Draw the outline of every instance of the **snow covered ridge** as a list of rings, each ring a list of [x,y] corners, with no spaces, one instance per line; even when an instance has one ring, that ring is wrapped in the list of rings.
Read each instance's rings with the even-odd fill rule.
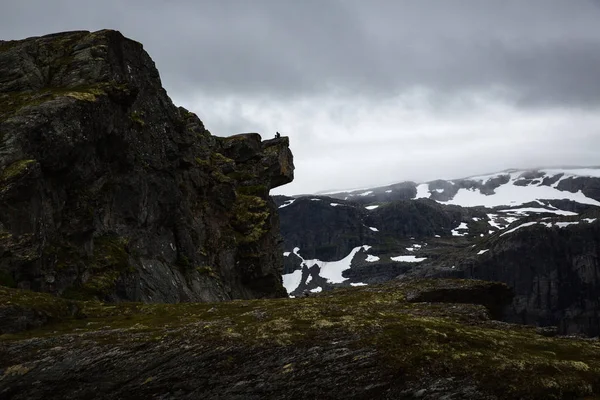
[[[586,196],[580,189],[574,192],[566,190],[569,185],[561,186],[561,182],[571,179],[581,177],[600,178],[600,169],[555,170],[519,171],[472,177],[452,182],[456,184],[460,184],[461,188],[451,187],[446,187],[441,190],[433,183],[420,184],[417,188],[417,198],[431,198],[441,203],[457,205],[465,207],[479,206],[494,207],[506,205],[515,206],[541,200],[571,200],[579,203],[600,206],[600,201]]]
[[[520,229],[525,227],[537,225],[541,225],[546,227],[551,228],[555,227],[564,228],[571,225],[577,225],[581,223],[592,223],[596,221],[596,218],[586,218],[579,221],[557,222],[551,222],[537,221],[524,223],[501,234],[500,237],[514,232]]]
[[[591,168],[552,168],[532,170],[509,170],[496,173],[451,180],[439,180],[418,184],[406,182],[375,188],[364,188],[359,190],[330,192],[326,193],[332,197],[364,202],[369,199],[373,201],[390,201],[397,192],[407,188],[417,189],[413,199],[428,198],[444,204],[451,204],[466,207],[480,206],[491,207],[510,206],[512,207],[540,200],[571,200],[579,203],[600,206],[600,198],[592,198],[580,188],[586,186],[578,178],[586,178],[600,180],[600,166]]]

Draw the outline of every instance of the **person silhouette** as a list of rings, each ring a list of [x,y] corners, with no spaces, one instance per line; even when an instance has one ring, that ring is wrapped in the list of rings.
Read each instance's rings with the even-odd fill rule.
[[[276,132],[275,138],[280,138],[281,136],[282,135],[278,132]]]

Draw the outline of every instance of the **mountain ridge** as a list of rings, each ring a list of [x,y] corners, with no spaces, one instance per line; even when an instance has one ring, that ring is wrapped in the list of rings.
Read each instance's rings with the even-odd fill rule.
[[[315,293],[339,287],[380,283],[388,280],[415,277],[455,277],[502,281],[516,290],[515,301],[504,312],[508,321],[542,325],[557,325],[562,333],[600,334],[599,309],[600,280],[596,272],[600,267],[600,244],[596,239],[600,215],[600,169],[592,168],[568,170],[507,171],[452,181],[435,180],[425,184],[406,182],[388,186],[322,195],[291,197],[276,196],[284,242],[284,285],[292,296]],[[552,282],[551,287],[538,288],[538,281]],[[557,243],[549,248],[542,242],[549,239]],[[331,279],[331,268],[336,269],[337,279]],[[565,283],[558,276],[570,277]],[[557,301],[545,301],[549,295]]]
[[[507,174],[513,172],[531,172],[543,170],[572,170],[583,169],[600,170],[600,165],[557,165],[555,166],[543,166],[531,168],[509,168],[502,170],[487,171],[482,173],[477,173],[456,178],[437,178],[429,180],[417,180],[413,179],[397,180],[388,183],[373,185],[363,185],[352,188],[329,189],[325,189],[313,192],[285,195],[291,197],[315,195],[328,195],[342,193],[350,193],[363,190],[388,188],[388,187],[405,183],[411,183],[417,185],[431,183],[437,181],[461,181],[482,176]]]

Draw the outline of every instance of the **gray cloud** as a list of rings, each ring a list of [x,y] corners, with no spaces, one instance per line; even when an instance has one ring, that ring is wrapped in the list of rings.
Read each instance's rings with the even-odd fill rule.
[[[600,7],[593,1],[566,2],[561,0],[502,1],[474,0],[447,1],[343,0],[207,0],[203,1],[111,0],[101,2],[60,0],[56,1],[25,1],[3,6],[0,22],[0,35],[5,38],[29,36],[57,30],[115,28],[144,43],[158,63],[167,86],[174,91],[188,90],[190,86],[209,93],[257,93],[275,96],[303,96],[337,89],[349,94],[358,93],[376,96],[392,96],[418,85],[450,96],[460,91],[483,90],[493,86],[506,88],[523,104],[555,104],[582,105],[597,104],[600,98],[600,23]]]
[[[368,0],[103,0],[22,0],[3,4],[0,16],[0,39],[15,39],[66,30],[111,28],[143,43],[160,70],[164,85],[174,100],[198,113],[212,133],[226,135],[244,131],[273,132],[277,130],[290,135],[298,167],[296,182],[282,190],[289,192],[315,191],[336,186],[356,186],[385,183],[405,179],[421,180],[475,174],[500,168],[595,163],[594,151],[600,144],[597,113],[600,107],[600,1],[591,0],[567,1],[559,0]]]

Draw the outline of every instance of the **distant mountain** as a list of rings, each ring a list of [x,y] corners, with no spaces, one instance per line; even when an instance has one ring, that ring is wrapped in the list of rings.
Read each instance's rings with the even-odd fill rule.
[[[540,325],[558,325],[563,333],[600,334],[600,185],[600,168],[509,170],[498,173],[453,180],[440,180],[424,183],[404,182],[388,186],[299,197],[276,196],[284,242],[284,286],[293,297],[332,289],[339,286],[356,286],[415,276],[476,278],[506,282],[516,292],[515,301],[505,312],[507,320]]]
[[[409,199],[428,198],[447,204],[451,204],[467,207],[477,206],[494,207],[505,205],[510,206],[520,205],[543,200],[570,200],[579,203],[600,206],[600,167],[594,168],[560,169],[524,170],[509,170],[497,173],[452,180],[439,180],[418,184],[411,182],[404,182],[396,184],[368,189],[323,193],[327,196],[347,200],[352,200],[362,203],[370,203]]]

